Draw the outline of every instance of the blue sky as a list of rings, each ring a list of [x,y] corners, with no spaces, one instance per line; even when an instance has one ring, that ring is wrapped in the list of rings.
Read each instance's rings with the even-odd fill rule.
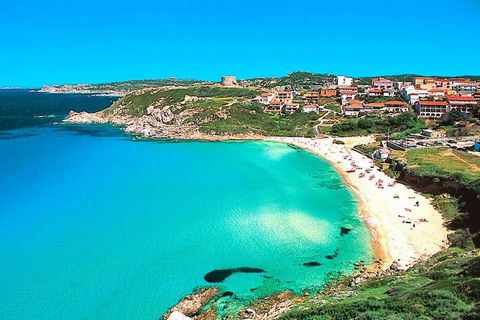
[[[480,0],[372,1],[286,1],[282,0],[182,1],[120,0],[114,1],[2,0],[0,6],[0,86],[39,86],[43,84],[83,83],[171,77],[217,80],[223,74],[233,74],[240,78],[263,76],[280,76],[295,70],[344,74],[355,76],[408,73],[454,75],[480,74]]]

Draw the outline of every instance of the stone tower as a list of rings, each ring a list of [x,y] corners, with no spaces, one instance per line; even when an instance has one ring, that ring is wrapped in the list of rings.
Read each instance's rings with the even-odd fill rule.
[[[221,84],[222,86],[231,87],[237,86],[236,76],[223,76],[221,79]]]

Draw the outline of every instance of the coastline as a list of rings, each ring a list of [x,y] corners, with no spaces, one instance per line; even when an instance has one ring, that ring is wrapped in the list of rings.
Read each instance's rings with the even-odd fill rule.
[[[308,151],[328,161],[338,172],[358,200],[360,217],[366,224],[370,231],[374,252],[382,270],[392,267],[399,270],[405,270],[417,263],[426,259],[448,246],[448,232],[440,213],[434,208],[426,197],[389,177],[374,165],[374,161],[351,149],[355,145],[372,142],[372,137],[355,137],[339,139],[345,144],[333,144],[333,138],[318,139],[314,138],[280,137],[269,137],[251,134],[237,135],[216,135],[200,132],[197,128],[174,125],[152,123],[152,114],[135,119],[129,116],[109,115],[102,113],[71,112],[63,122],[77,124],[110,124],[124,126],[124,131],[138,139],[157,139],[179,141],[189,140],[202,141],[225,141],[260,140],[286,143]],[[359,169],[352,173],[348,173],[354,163]],[[364,178],[359,177],[360,172],[364,173]],[[377,186],[380,179],[382,183],[381,187]]]
[[[440,213],[431,205],[430,200],[406,186],[385,175],[370,159],[352,149],[354,145],[372,142],[370,137],[339,138],[346,144],[333,144],[334,138],[323,138],[271,137],[251,134],[239,135],[215,135],[201,132],[196,128],[174,125],[151,123],[151,116],[145,116],[138,119],[116,115],[106,115],[101,112],[92,114],[71,112],[64,122],[74,124],[110,124],[122,126],[125,132],[137,139],[147,140],[196,141],[265,141],[285,143],[313,153],[330,163],[341,176],[358,201],[358,214],[369,230],[374,259],[372,263],[361,267],[351,275],[350,286],[355,286],[371,277],[407,269],[419,262],[427,259],[448,246],[448,232]],[[284,302],[278,303],[276,296],[285,294],[281,292],[277,295],[258,301],[267,314],[281,314],[294,305],[293,301],[308,299],[308,297],[285,297]],[[363,178],[359,178],[359,173],[368,168],[375,179],[369,180],[370,173]],[[199,298],[197,294],[191,294],[182,299],[195,301]],[[353,173],[348,173],[353,163],[361,169]],[[384,186],[381,190],[376,183],[379,179],[383,180]],[[250,318],[251,314],[244,314],[244,318]],[[256,304],[251,305],[256,311]],[[418,200],[419,206],[414,206]],[[192,313],[192,318],[196,318]]]
[[[276,137],[270,137],[265,140],[287,143],[306,150],[328,161],[342,177],[359,201],[359,215],[370,230],[373,248],[377,259],[381,262],[381,269],[385,270],[389,268],[405,270],[419,262],[425,260],[448,246],[448,230],[443,224],[443,220],[440,214],[430,203],[429,199],[387,176],[383,172],[376,168],[371,169],[376,178],[369,180],[368,175],[359,179],[359,174],[362,170],[351,173],[347,172],[354,162],[364,170],[374,165],[372,160],[351,149],[352,145],[369,142],[370,137],[345,138],[345,145],[338,145],[333,143],[333,138],[320,139],[306,138]],[[381,189],[376,186],[378,179],[382,179],[385,186]],[[415,205],[418,200],[419,206]]]

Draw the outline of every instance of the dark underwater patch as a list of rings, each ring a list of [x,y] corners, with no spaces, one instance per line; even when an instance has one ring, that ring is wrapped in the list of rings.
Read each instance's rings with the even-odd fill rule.
[[[217,283],[221,282],[230,276],[235,273],[261,273],[266,272],[262,269],[258,268],[242,267],[238,267],[240,268],[224,269],[219,269],[211,271],[204,275],[204,280],[210,283]]]
[[[338,249],[336,249],[332,255],[328,255],[324,257],[327,258],[325,259],[332,260],[338,256]]]
[[[309,262],[303,263],[303,266],[308,267],[312,267],[321,266],[322,264],[316,261],[313,261]]]
[[[352,229],[351,228],[341,227],[340,237],[341,236],[343,236],[349,234]]]

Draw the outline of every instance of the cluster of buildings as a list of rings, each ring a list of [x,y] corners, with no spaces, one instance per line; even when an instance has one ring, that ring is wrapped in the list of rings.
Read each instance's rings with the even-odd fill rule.
[[[283,90],[283,88],[269,92],[265,92],[259,97],[258,101],[265,105],[265,111],[272,114],[291,114],[301,109],[304,112],[313,112],[318,113],[323,107],[320,102],[325,98],[333,99],[342,106],[342,112],[347,116],[357,116],[375,112],[380,112],[393,115],[408,111],[409,107],[407,103],[398,99],[386,102],[368,103],[358,99],[360,97],[376,97],[380,96],[389,97],[395,97],[399,91],[399,84],[384,78],[373,78],[372,85],[366,86],[355,86],[353,78],[344,76],[338,76],[335,83],[323,87],[315,91],[309,91],[302,95],[292,90]],[[295,97],[297,102],[293,102]]]
[[[302,95],[290,88],[278,88],[272,91],[262,93],[258,100],[265,105],[265,111],[274,114],[291,114],[298,111],[318,113],[322,108],[321,101],[325,101],[325,98],[331,98],[342,107],[342,111],[345,116],[359,116],[375,112],[379,112],[389,115],[395,115],[411,110],[411,105],[421,118],[443,118],[449,111],[458,110],[468,116],[477,116],[480,99],[480,83],[462,78],[449,78],[415,77],[413,82],[400,82],[381,77],[373,78],[370,85],[356,85],[353,78],[344,76],[337,76],[335,82],[312,91],[307,92]]]
[[[359,116],[371,113],[376,112],[384,113],[390,115],[397,115],[401,113],[409,111],[409,106],[406,102],[399,100],[395,100],[384,102],[373,102],[369,103],[364,101],[354,99],[347,102],[342,106],[344,116]]]
[[[416,77],[413,84],[406,86],[402,89],[402,94],[409,103],[414,106],[416,111],[421,118],[442,118],[449,112],[453,110],[457,110],[468,116],[474,116],[478,115],[478,108],[480,101],[480,82],[472,81],[468,79],[458,78],[443,78],[421,77]]]

